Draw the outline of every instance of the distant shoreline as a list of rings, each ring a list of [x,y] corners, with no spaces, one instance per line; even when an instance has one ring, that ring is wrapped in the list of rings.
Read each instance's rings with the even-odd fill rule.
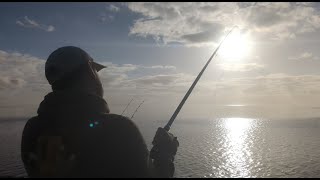
[[[26,121],[32,117],[0,117],[0,123],[10,122],[25,121]]]

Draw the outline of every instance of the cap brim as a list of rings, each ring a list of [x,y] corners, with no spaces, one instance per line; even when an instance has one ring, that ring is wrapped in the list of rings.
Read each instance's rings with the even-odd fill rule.
[[[94,68],[98,71],[101,71],[99,70],[103,69],[108,67],[95,62],[92,62]]]

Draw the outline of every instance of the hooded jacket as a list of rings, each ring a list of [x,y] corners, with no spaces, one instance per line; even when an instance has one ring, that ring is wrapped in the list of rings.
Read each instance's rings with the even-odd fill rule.
[[[123,116],[113,114],[109,114],[109,109],[105,100],[98,96],[82,93],[50,92],[41,103],[38,109],[38,115],[28,120],[24,128],[21,145],[21,154],[24,165],[29,177],[146,177],[150,176],[149,165],[149,152],[142,136],[135,124],[129,119]]]

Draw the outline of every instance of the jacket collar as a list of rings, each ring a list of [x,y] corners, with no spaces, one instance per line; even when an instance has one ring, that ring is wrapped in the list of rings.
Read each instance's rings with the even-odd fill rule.
[[[94,114],[109,113],[110,111],[107,103],[103,98],[96,95],[80,92],[50,92],[50,93],[46,95],[44,99],[40,104],[38,110],[38,115],[57,115],[72,114],[76,113],[78,114],[85,113]]]

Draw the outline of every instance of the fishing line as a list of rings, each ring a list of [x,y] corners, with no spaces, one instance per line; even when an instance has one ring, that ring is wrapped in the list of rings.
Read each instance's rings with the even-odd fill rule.
[[[127,105],[121,114],[122,116],[123,114],[126,110],[130,104],[134,99],[132,98],[131,100]]]
[[[139,105],[132,115],[130,119],[132,119],[133,118],[135,114],[143,103],[144,103],[145,100],[143,100]]]

